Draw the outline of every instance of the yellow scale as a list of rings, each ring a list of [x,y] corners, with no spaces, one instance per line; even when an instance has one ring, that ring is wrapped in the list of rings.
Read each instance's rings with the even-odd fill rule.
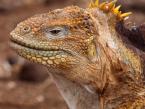
[[[114,0],[110,2],[107,2],[99,3],[99,0],[97,0],[94,2],[91,0],[91,3],[89,4],[89,8],[98,8],[103,11],[108,13],[111,12],[115,15],[116,15],[119,20],[122,20],[127,17],[131,14],[133,13],[131,12],[123,13],[119,10],[121,7],[121,5],[120,5],[116,7],[115,5],[117,1],[118,0]]]

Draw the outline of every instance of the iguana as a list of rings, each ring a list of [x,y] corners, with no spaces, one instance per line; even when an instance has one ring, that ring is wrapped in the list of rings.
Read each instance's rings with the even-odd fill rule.
[[[47,67],[49,72],[67,103],[70,109],[145,109],[145,103],[144,64],[144,52],[131,44],[116,31],[116,27],[119,23],[123,23],[124,19],[131,13],[123,13],[119,10],[120,6],[115,7],[116,1],[99,3],[99,0],[96,0],[96,2],[91,2],[89,8],[83,9],[79,7],[75,6],[70,6],[62,9],[58,9],[51,11],[47,13],[36,15],[18,24],[16,28],[11,32],[11,45],[19,55],[29,60],[43,65]]]

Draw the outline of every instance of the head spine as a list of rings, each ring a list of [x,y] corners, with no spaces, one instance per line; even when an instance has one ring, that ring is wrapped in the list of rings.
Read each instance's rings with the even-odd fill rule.
[[[122,13],[120,10],[121,6],[122,5],[120,5],[116,7],[115,5],[117,1],[118,0],[114,0],[110,2],[107,2],[99,3],[99,0],[97,0],[94,2],[91,0],[91,3],[89,4],[89,8],[98,8],[103,11],[107,13],[111,12],[112,13],[120,20],[124,20],[125,19],[131,14],[133,13],[131,12]]]

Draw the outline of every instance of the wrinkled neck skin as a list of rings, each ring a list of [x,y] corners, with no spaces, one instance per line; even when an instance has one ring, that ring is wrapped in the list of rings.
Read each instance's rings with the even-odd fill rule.
[[[115,25],[116,21],[114,17],[111,18],[111,15],[106,15],[102,12],[98,10],[88,10],[93,20],[96,27],[98,33],[95,37],[94,39],[96,50],[95,48],[96,55],[95,57],[91,57],[89,62],[87,61],[82,61],[82,63],[73,69],[68,70],[70,71],[66,71],[56,70],[56,71],[48,69],[57,86],[68,105],[70,109],[117,109],[119,105],[123,105],[119,103],[125,102],[127,103],[129,97],[132,97],[134,99],[133,95],[137,93],[138,94],[143,92],[140,88],[136,87],[128,87],[131,86],[137,86],[142,84],[142,79],[141,75],[142,71],[141,60],[139,56],[132,50],[126,47],[122,40],[119,38],[117,33],[115,29]],[[140,92],[135,92],[133,88],[138,88]],[[123,97],[125,96],[126,98]]]
[[[102,80],[104,79],[100,72],[101,67],[99,65],[97,68],[96,64],[85,64],[85,61],[84,64],[79,65],[73,69],[70,69],[70,71],[66,71],[59,69],[55,69],[48,68],[48,70],[55,83],[61,94],[65,100],[68,105],[70,109],[100,109],[99,99],[98,95],[100,94],[96,93],[96,89],[98,86],[101,90],[103,88],[101,88],[104,84],[104,82],[101,83]],[[91,81],[94,81],[97,80],[96,83],[91,83]],[[99,76],[96,76],[95,78],[94,73]],[[80,73],[77,73],[78,72]]]
[[[62,76],[55,74],[50,73],[50,74],[54,81],[61,94],[65,100],[69,108],[70,109],[98,109],[98,95],[96,94],[89,93],[85,88],[78,84],[71,81],[67,79]]]
[[[145,97],[144,99],[145,94],[145,89],[143,77],[143,71],[142,60],[140,56],[141,51],[139,51],[135,48],[126,44],[116,31],[116,26],[117,20],[114,15],[110,13],[107,15],[98,10],[94,9],[90,10],[89,10],[91,14],[93,20],[94,20],[98,34],[98,36],[96,36],[96,40],[95,42],[100,44],[101,45],[99,48],[104,50],[104,52],[106,56],[110,63],[109,62],[110,71],[107,75],[108,84],[104,90],[103,95],[102,93],[104,100],[104,105],[106,106],[102,107],[106,109],[111,109],[113,108],[118,109],[118,108],[123,106],[125,108],[127,107],[134,108],[138,105],[136,104],[135,104],[137,100],[136,98],[138,98],[142,97],[143,99],[139,101],[143,102],[142,103],[141,107],[145,105]],[[133,102],[131,102],[132,104],[129,105],[129,98],[132,98]],[[109,79],[113,77],[115,79]],[[125,106],[123,102],[127,104]],[[134,101],[134,107],[132,107]],[[102,58],[102,56],[99,57]],[[112,80],[114,81],[109,81]]]
[[[116,70],[122,70],[125,72],[130,72],[129,75],[125,75],[132,79],[132,81],[136,82],[140,82],[141,78],[141,73],[143,73],[143,71],[141,63],[141,59],[139,55],[138,53],[137,55],[137,50],[139,54],[139,51],[136,49],[132,49],[135,47],[130,47],[121,39],[119,35],[116,31],[115,27],[116,27],[117,20],[114,15],[110,14],[112,13],[106,14],[105,14],[101,11],[94,9],[96,10],[91,10],[91,15],[93,20],[94,20],[96,27],[97,30],[99,35],[97,36],[96,37],[96,43],[98,43],[101,45],[100,49],[103,49],[108,59],[112,65],[115,71]]]
[[[96,93],[97,91],[101,92],[105,84],[106,80],[105,72],[107,67],[102,70],[102,69],[100,68],[105,67],[106,63],[100,62],[103,60],[98,57],[98,58],[95,59],[97,62],[90,63],[86,60],[81,59],[81,63],[73,68],[67,71],[59,69],[54,69],[48,68],[48,70],[55,83],[61,94],[65,100],[70,109],[102,109],[100,105],[99,99],[100,93]],[[108,60],[104,60],[105,62]],[[100,51],[102,50],[99,51],[102,53],[104,53]],[[94,59],[93,60],[94,62]]]

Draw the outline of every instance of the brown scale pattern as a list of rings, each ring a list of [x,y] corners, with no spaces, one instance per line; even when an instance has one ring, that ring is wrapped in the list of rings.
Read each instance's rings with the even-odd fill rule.
[[[18,53],[20,55],[33,62],[45,65],[52,74],[57,73],[65,78],[78,84],[84,86],[91,86],[94,91],[99,94],[100,109],[140,109],[144,108],[145,104],[145,90],[144,81],[142,76],[143,70],[142,62],[143,58],[139,54],[143,53],[133,46],[125,44],[123,40],[116,31],[116,25],[118,21],[113,14],[107,14],[103,11],[97,8],[86,9],[82,9],[78,7],[74,6],[70,6],[63,9],[60,9],[49,12],[49,13],[37,15],[28,19],[23,22],[21,22],[11,34],[12,46]],[[53,28],[57,30],[56,27],[65,28],[68,33],[65,35],[59,35],[55,38],[51,39],[44,34],[48,32],[49,28]],[[133,50],[130,46],[132,46]]]

